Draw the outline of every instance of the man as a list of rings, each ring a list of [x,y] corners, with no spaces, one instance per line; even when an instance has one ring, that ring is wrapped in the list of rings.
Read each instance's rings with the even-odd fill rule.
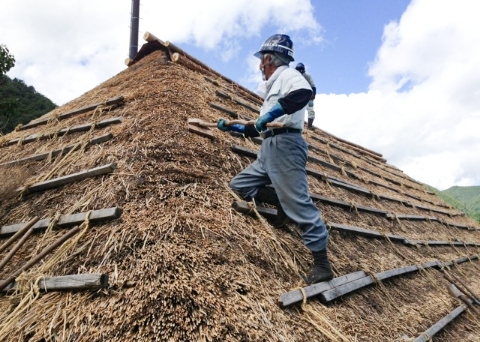
[[[308,124],[307,126],[309,130],[313,130],[313,122],[315,118],[314,106],[314,102],[313,101],[315,98],[316,92],[316,88],[312,77],[309,73],[305,72],[305,67],[303,63],[298,63],[296,67],[296,71],[297,70],[303,75],[310,85],[313,91],[312,97],[311,98],[307,105],[308,119]]]
[[[230,187],[246,200],[254,199],[260,202],[275,205],[280,219],[289,217],[298,224],[301,230],[304,243],[312,252],[314,261],[313,269],[306,279],[308,285],[332,279],[333,275],[327,255],[328,232],[318,209],[309,197],[307,180],[306,167],[308,149],[302,134],[304,122],[304,108],[311,97],[312,91],[307,81],[295,70],[288,67],[289,63],[294,60],[293,51],[293,44],[289,36],[277,33],[267,39],[255,55],[260,59],[260,69],[266,84],[266,91],[259,118],[255,121],[255,126],[233,125],[227,126],[225,119],[219,119],[217,126],[222,132],[231,130],[243,133],[247,137],[262,135],[263,141],[256,160],[231,180]],[[268,129],[266,124],[273,121],[283,123],[284,128]],[[276,222],[277,227],[282,226],[283,222]]]

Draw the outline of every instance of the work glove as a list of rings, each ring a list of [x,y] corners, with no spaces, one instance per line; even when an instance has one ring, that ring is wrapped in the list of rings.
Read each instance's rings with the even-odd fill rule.
[[[255,123],[255,128],[256,126],[257,131],[261,132],[267,130],[267,123],[271,122],[277,118],[285,114],[285,112],[283,108],[280,104],[281,103],[277,103],[271,110],[258,118]]]
[[[245,131],[245,125],[240,124],[226,125],[226,120],[224,119],[219,119],[217,123],[217,128],[224,132],[231,131],[239,132],[240,133],[244,133]]]

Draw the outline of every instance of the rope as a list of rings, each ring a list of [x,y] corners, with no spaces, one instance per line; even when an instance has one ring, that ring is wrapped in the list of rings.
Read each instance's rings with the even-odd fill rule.
[[[322,174],[321,179],[326,183],[330,190],[334,191],[334,190],[331,184],[329,183],[331,183],[327,176],[326,176]]]
[[[350,213],[352,210],[353,209],[357,215],[359,214],[356,204],[353,202],[351,202],[350,205]]]
[[[27,274],[24,271],[19,277],[15,278],[18,285],[17,289],[13,296],[20,296],[21,298],[20,302],[13,311],[6,316],[0,323],[0,340],[6,340],[10,333],[12,327],[18,325],[20,320],[24,319],[25,313],[29,310],[40,295],[39,283],[45,274],[49,273],[59,262],[66,261],[73,256],[71,252],[86,232],[89,226],[89,219],[91,212],[90,210],[86,215],[85,221],[80,225],[80,232],[60,246],[57,249],[51,257],[34,272]]]

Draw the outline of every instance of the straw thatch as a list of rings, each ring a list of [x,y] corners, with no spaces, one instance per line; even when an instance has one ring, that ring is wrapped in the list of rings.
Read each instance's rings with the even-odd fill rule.
[[[274,230],[262,216],[241,214],[231,209],[231,203],[238,199],[228,188],[228,181],[251,162],[251,158],[230,151],[233,143],[255,151],[259,148],[254,142],[213,130],[214,140],[188,132],[187,118],[197,118],[213,122],[228,115],[209,106],[213,102],[234,111],[241,117],[254,117],[254,113],[239,101],[256,108],[258,104],[250,94],[214,74],[206,75],[170,61],[164,51],[158,50],[147,55],[124,71],[78,98],[46,115],[48,124],[2,136],[2,143],[20,138],[17,144],[0,147],[0,164],[76,144],[81,147],[67,153],[17,166],[22,170],[31,170],[18,186],[24,187],[110,163],[117,164],[113,173],[72,183],[56,189],[30,194],[17,193],[0,201],[0,226],[26,222],[34,216],[45,218],[118,206],[124,210],[121,218],[102,224],[84,223],[76,237],[17,278],[20,290],[0,298],[0,340],[59,341],[398,341],[417,337],[461,303],[447,292],[449,283],[437,269],[427,269],[374,284],[325,305],[315,298],[302,304],[282,309],[278,304],[279,295],[304,285],[302,277],[312,267],[309,251],[304,247],[294,224],[287,230]],[[310,192],[350,203],[348,208],[317,202],[326,223],[338,223],[423,241],[462,241],[480,244],[480,235],[475,222],[449,207],[439,198],[373,153],[319,130],[304,134],[311,146],[310,155],[340,168],[336,170],[326,164],[309,162],[308,167],[323,174],[323,179],[309,175]],[[370,238],[331,229],[329,252],[336,277],[361,270],[370,275],[396,268],[438,260],[446,262],[478,254],[479,248],[472,246],[410,246],[385,239]],[[42,277],[78,273],[104,273],[109,275],[109,287],[98,291],[56,292],[39,292],[37,282]],[[52,224],[46,232],[33,235],[1,272],[4,279],[66,232]],[[475,341],[480,331],[480,320],[468,310],[434,337],[439,341]],[[124,116],[123,123],[21,144],[22,139],[33,133],[50,134],[64,128]],[[463,280],[472,291],[480,292],[480,261],[473,259],[446,271]],[[57,120],[60,114],[118,96],[125,97],[122,106],[106,106],[63,120]],[[335,185],[328,176],[370,190],[370,195]],[[104,133],[113,133],[113,138],[103,143],[89,146],[85,142]],[[390,217],[360,210],[361,206],[380,209],[394,215]],[[435,217],[439,220],[400,220],[400,215]],[[2,177],[21,173],[8,166]],[[228,94],[231,98],[218,96],[218,91]]]

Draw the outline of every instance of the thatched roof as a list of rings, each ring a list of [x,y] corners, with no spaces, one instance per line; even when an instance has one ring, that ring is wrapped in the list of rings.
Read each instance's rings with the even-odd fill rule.
[[[329,253],[336,279],[306,289],[301,276],[310,270],[312,260],[293,223],[285,230],[275,230],[261,214],[274,215],[275,210],[260,207],[245,215],[232,208],[232,202],[239,201],[227,186],[231,178],[249,164],[259,147],[258,142],[211,129],[212,139],[188,130],[189,117],[211,122],[230,115],[223,108],[241,118],[253,118],[261,103],[260,98],[184,54],[175,60],[172,50],[157,42],[145,44],[143,57],[130,62],[130,67],[85,94],[41,118],[43,124],[19,129],[1,138],[0,163],[4,195],[0,200],[1,243],[5,243],[18,227],[36,216],[44,221],[15,253],[9,253],[16,242],[1,251],[1,259],[13,254],[1,271],[1,279],[7,280],[23,266],[75,226],[74,236],[14,278],[17,291],[5,293],[0,299],[0,340],[61,341],[372,341],[426,340],[435,333],[435,341],[478,341],[480,321],[471,308],[448,292],[452,281],[460,288],[480,293],[479,224],[453,208],[374,152],[318,129],[303,135],[310,145],[308,168],[310,191],[330,230]],[[54,291],[42,285],[41,279],[80,274],[108,274],[108,281],[86,289]],[[452,312],[459,315],[447,325],[434,325]],[[100,221],[99,211],[110,208],[114,216]],[[86,112],[61,116],[87,106]],[[123,96],[121,104],[105,102]],[[86,170],[95,170],[95,176],[82,176]],[[64,181],[72,174],[77,174],[73,182]],[[286,306],[284,299],[298,298]]]

